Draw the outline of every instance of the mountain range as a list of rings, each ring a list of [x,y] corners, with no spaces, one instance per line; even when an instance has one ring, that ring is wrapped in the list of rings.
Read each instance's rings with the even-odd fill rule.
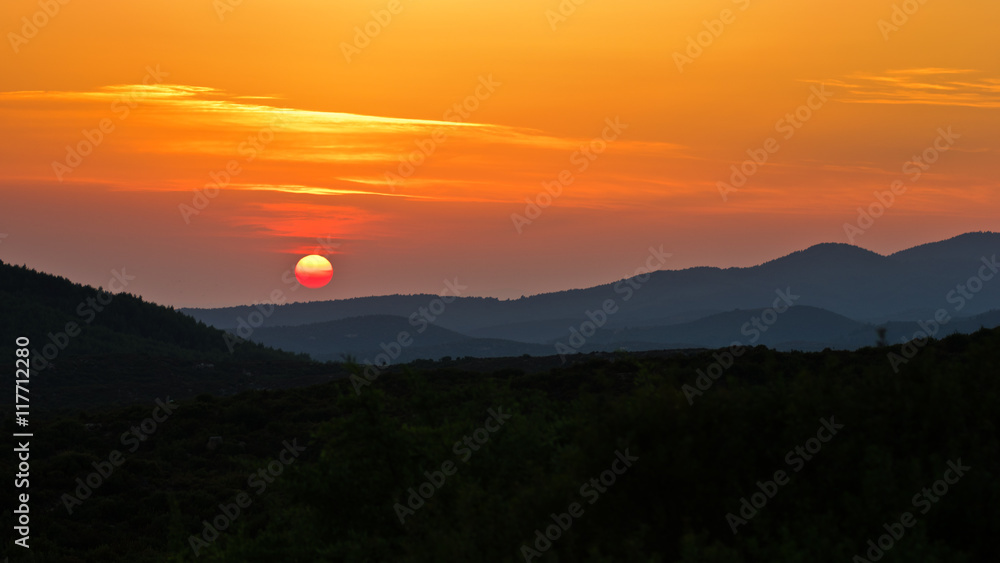
[[[841,243],[823,243],[753,267],[730,268],[698,267],[679,270],[662,270],[589,288],[542,294],[512,300],[478,297],[441,297],[429,294],[384,296],[277,305],[181,310],[207,324],[269,346],[312,356],[316,360],[337,360],[347,356],[363,360],[396,362],[447,357],[496,357],[518,355],[564,355],[577,352],[721,347],[736,343],[792,350],[853,349],[878,343],[880,326],[888,343],[912,339],[925,331],[937,336],[1000,326],[1000,280],[996,280],[1000,233],[974,232],[885,255]]]

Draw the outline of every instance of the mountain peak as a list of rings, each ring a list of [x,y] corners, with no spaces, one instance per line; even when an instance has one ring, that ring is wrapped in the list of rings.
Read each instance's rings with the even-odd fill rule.
[[[867,261],[872,262],[885,260],[886,257],[869,250],[856,246],[844,243],[837,243],[827,242],[813,245],[805,249],[793,252],[785,256],[762,263],[759,267],[787,266],[791,265],[798,266],[810,264],[833,263],[842,263],[846,261]]]
[[[970,255],[975,254],[990,256],[1000,251],[1000,233],[988,231],[964,233],[949,239],[923,244],[891,254],[891,258],[908,262],[920,262],[936,260],[954,260],[960,256],[964,258]]]

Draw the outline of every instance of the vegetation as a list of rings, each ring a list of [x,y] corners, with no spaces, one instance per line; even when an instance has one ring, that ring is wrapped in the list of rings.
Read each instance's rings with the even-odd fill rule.
[[[8,322],[0,323],[0,355],[12,357],[15,338],[30,335],[37,367],[81,354],[142,355],[200,360],[286,360],[306,357],[274,350],[255,343],[231,340],[232,351],[224,333],[173,309],[145,301],[140,297],[125,292],[115,293],[106,288],[97,289],[21,266],[14,266],[0,262],[0,308]],[[77,329],[66,329],[71,322]]]
[[[127,292],[114,294],[24,267],[0,263],[0,306],[5,320],[0,325],[0,357],[13,358],[17,337],[30,337],[32,411],[80,409],[117,404],[147,403],[169,396],[178,399],[205,393],[228,396],[243,390],[313,384],[338,376],[336,367],[308,362],[308,356],[275,350],[256,343],[241,341],[169,307],[153,304]]]
[[[120,435],[153,412],[154,403],[33,419],[32,481],[32,560],[68,563],[91,561],[525,561],[521,551],[573,503],[580,503],[584,513],[534,561],[737,562],[855,561],[907,511],[917,520],[880,560],[923,563],[994,561],[993,539],[1000,534],[1000,443],[998,439],[1000,328],[931,342],[894,374],[883,347],[850,352],[780,353],[758,346],[739,357],[690,405],[683,388],[716,361],[712,352],[664,357],[617,356],[529,374],[521,370],[474,373],[436,367],[391,369],[355,392],[358,377],[284,391],[253,391],[226,398],[205,395],[183,402],[133,453],[121,444]],[[62,498],[117,448],[126,461],[69,515]],[[243,491],[253,502],[195,556],[189,541]],[[781,469],[790,477],[734,534],[727,518]],[[448,461],[457,469],[401,524],[397,506]],[[258,495],[247,476],[272,465],[293,439],[307,448]],[[956,459],[971,468],[922,514],[912,499],[941,478]],[[639,458],[591,503],[580,487],[613,467],[616,451]],[[787,453],[806,444],[830,418],[844,426],[796,471]],[[511,415],[477,450],[466,454],[454,445],[484,426],[491,409]],[[223,437],[221,447],[206,447],[211,436]],[[11,456],[3,457],[4,473],[12,475]],[[8,416],[5,431],[15,431]],[[5,522],[13,517],[6,503]]]

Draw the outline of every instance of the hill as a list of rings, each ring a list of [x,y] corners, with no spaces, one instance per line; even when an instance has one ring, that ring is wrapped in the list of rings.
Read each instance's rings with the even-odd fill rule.
[[[556,292],[503,301],[491,298],[460,297],[440,308],[440,314],[433,315],[433,325],[465,337],[492,339],[504,350],[513,348],[508,342],[551,346],[570,337],[572,328],[578,328],[610,300],[613,311],[581,350],[648,349],[678,346],[703,347],[722,345],[722,339],[750,337],[741,333],[745,312],[768,309],[781,292],[795,294],[796,313],[782,316],[772,332],[760,335],[760,342],[785,349],[855,348],[876,342],[875,326],[887,325],[891,340],[912,335],[914,323],[931,319],[943,308],[956,320],[1000,310],[1000,291],[989,266],[1000,248],[1000,233],[970,233],[885,256],[851,245],[835,243],[818,244],[762,264],[744,268],[697,267],[680,270],[663,270],[590,288]],[[266,319],[260,340],[276,346],[295,340],[278,334],[302,326],[295,334],[309,339],[309,330],[322,330],[322,323],[340,321],[345,333],[362,333],[361,328],[351,328],[349,319],[385,315],[424,322],[421,312],[440,299],[433,295],[398,295],[281,305]],[[252,312],[247,306],[221,309],[185,309],[189,314],[221,329],[234,330],[238,319]],[[981,290],[958,302],[956,292],[982,273]],[[450,349],[443,341],[424,357],[465,355],[467,348]],[[946,332],[967,325],[955,321]],[[468,342],[452,334],[453,342]],[[410,350],[416,355],[419,343]]]
[[[389,315],[371,315],[292,327],[264,327],[255,330],[252,337],[255,341],[288,351],[308,354],[317,361],[339,361],[349,355],[361,361],[373,361],[380,355],[390,354],[392,363],[405,362],[421,358],[436,359],[446,356],[500,357],[521,355],[526,353],[551,354],[552,348],[499,339],[472,338],[429,323],[412,323],[406,318]]]
[[[721,357],[717,350],[667,355],[616,355],[534,373],[513,369],[474,372],[437,366],[392,368],[358,393],[354,381],[338,380],[307,388],[180,400],[149,436],[129,449],[119,440],[149,415],[155,404],[36,417],[32,424],[44,447],[31,449],[32,552],[38,560],[80,563],[87,561],[394,561],[417,563],[447,561],[659,561],[675,563],[759,561],[849,561],[867,557],[871,541],[891,546],[893,559],[918,563],[995,561],[993,539],[1000,531],[1000,488],[993,469],[1000,465],[1000,441],[995,414],[1000,408],[1000,328],[934,341],[912,352],[901,346],[815,353],[779,352],[760,347],[747,349],[714,380],[704,376]],[[891,541],[879,540],[906,512],[915,520]],[[125,454],[120,468],[107,463],[112,449]],[[0,470],[14,475],[14,456],[3,457]],[[907,357],[897,374],[888,358]],[[4,431],[15,432],[11,417],[4,417]]]
[[[175,397],[190,396],[204,392],[233,392],[241,388],[237,374],[257,372],[264,386],[279,384],[269,380],[267,365],[305,363],[309,358],[247,342],[227,343],[228,334],[171,308],[144,301],[141,297],[122,292],[115,293],[75,283],[63,278],[0,262],[0,306],[6,322],[0,323],[0,353],[12,358],[15,340],[23,336],[30,338],[32,377],[37,390],[45,390],[47,399],[37,403],[37,408],[63,408],[93,404],[127,403],[171,394]],[[185,381],[182,387],[170,386],[170,381]],[[127,283],[128,272],[118,272]]]

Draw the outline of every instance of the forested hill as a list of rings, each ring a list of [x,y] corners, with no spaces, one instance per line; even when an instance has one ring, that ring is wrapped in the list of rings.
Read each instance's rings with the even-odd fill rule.
[[[527,375],[517,368],[475,373],[455,369],[396,367],[355,389],[361,379],[334,381],[306,388],[183,400],[148,440],[127,452],[118,438],[151,413],[155,403],[38,417],[32,425],[45,447],[32,452],[32,551],[37,561],[217,562],[228,561],[439,563],[443,561],[561,563],[601,562],[674,563],[819,562],[993,563],[1000,526],[1000,445],[996,414],[1000,409],[1000,328],[924,343],[817,353],[777,352],[758,345],[731,359],[725,350],[645,358],[624,354]],[[97,472],[114,448],[125,452],[126,462],[103,481]],[[14,475],[15,456],[3,456],[0,473]],[[294,461],[278,462],[289,444],[295,444]],[[11,417],[6,417],[4,431],[16,431]]]
[[[208,361],[230,358],[236,360],[259,359],[293,359],[297,356],[250,343],[234,343],[231,354],[223,333],[174,309],[145,301],[141,297],[113,290],[125,288],[129,277],[127,271],[109,273],[109,288],[95,288],[22,266],[14,266],[0,261],[0,309],[3,321],[0,325],[0,351],[13,349],[15,338],[24,336],[31,340],[33,367],[43,372],[47,364],[66,357],[96,354],[131,354],[198,359]]]

